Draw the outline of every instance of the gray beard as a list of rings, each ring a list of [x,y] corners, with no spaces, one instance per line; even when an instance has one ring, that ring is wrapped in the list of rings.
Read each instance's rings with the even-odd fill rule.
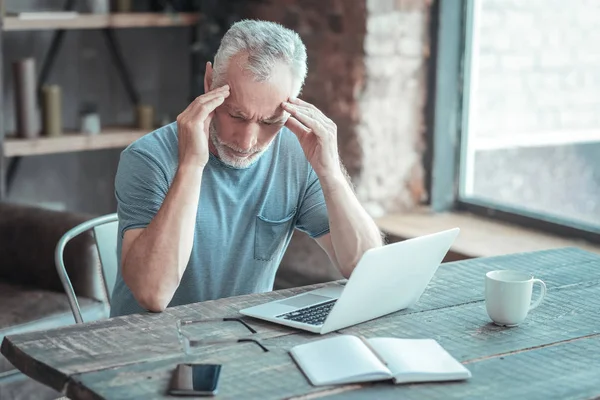
[[[236,169],[244,169],[249,167],[256,163],[264,153],[271,145],[272,141],[268,143],[263,149],[257,149],[254,153],[247,157],[242,159],[228,154],[225,148],[231,148],[224,143],[220,141],[215,124],[215,120],[212,120],[209,126],[209,136],[211,141],[217,152],[218,158],[225,164]]]

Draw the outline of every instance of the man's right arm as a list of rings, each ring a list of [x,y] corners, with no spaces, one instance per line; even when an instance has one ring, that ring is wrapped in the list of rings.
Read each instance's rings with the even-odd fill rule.
[[[158,312],[166,308],[178,287],[191,254],[203,169],[190,164],[190,166],[180,166],[162,206],[154,218],[146,228],[127,230],[123,236],[122,251],[122,277],[140,305],[148,310]]]
[[[179,158],[178,169],[159,209],[145,228],[131,229],[126,230],[123,236],[121,256],[121,273],[124,281],[140,305],[148,310],[157,312],[162,311],[167,307],[179,285],[189,260],[193,245],[195,228],[203,171],[209,157],[208,140],[208,127],[214,111],[229,94],[229,87],[226,85],[198,97],[177,117]]]

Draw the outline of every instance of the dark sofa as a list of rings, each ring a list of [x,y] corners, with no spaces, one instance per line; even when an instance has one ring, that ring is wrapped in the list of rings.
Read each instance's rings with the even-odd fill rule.
[[[54,249],[61,236],[71,228],[93,217],[92,216],[67,212],[55,211],[29,206],[4,203],[0,203],[0,342],[5,336],[28,331],[43,330],[75,323],[69,304],[54,264]],[[66,245],[64,257],[66,268],[81,306],[84,322],[108,317],[109,312],[107,298],[101,278],[99,260],[92,234],[88,232],[74,239]],[[15,369],[4,357],[0,354],[0,399],[36,399],[55,398],[59,394],[28,378]]]

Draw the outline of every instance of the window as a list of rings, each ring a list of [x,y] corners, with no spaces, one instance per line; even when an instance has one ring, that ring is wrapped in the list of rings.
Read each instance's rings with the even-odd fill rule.
[[[600,233],[600,48],[597,44],[600,40],[600,2],[592,0],[577,0],[572,2],[532,0],[485,0],[465,1],[461,11],[452,11],[449,7],[457,7],[458,2],[442,0],[439,17],[439,51],[445,39],[441,34],[452,26],[461,33],[455,35],[461,41],[454,56],[458,77],[456,107],[452,107],[453,103],[440,101],[440,96],[448,96],[448,88],[440,87],[440,68],[448,69],[454,58],[442,53],[438,54],[436,104],[445,107],[449,113],[458,113],[455,136],[460,144],[453,162],[456,166],[454,203],[465,208],[487,212],[496,210],[508,214],[543,221],[584,232]],[[435,152],[443,151],[438,140],[443,134],[435,132]],[[436,131],[440,130],[439,114],[436,109]],[[451,21],[453,12],[460,16]],[[441,183],[432,179],[433,186]]]

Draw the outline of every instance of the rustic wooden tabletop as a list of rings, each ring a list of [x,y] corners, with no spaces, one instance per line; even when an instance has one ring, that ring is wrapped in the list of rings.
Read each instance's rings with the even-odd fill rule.
[[[490,399],[535,398],[586,399],[600,397],[600,256],[574,248],[562,249],[462,261],[442,265],[416,306],[381,318],[332,333],[358,334],[373,337],[433,338],[471,370],[473,377],[465,382],[395,385],[390,382],[313,388],[287,353],[292,346],[324,337],[249,318],[244,318],[258,333],[268,352],[251,343],[224,343],[205,346],[191,359],[182,352],[176,329],[176,321],[181,318],[240,317],[238,309],[305,291],[322,285],[224,299],[171,308],[160,314],[139,314],[56,329],[10,336],[4,339],[1,350],[8,360],[27,375],[75,399],[148,399],[168,397],[167,390],[171,374],[177,363],[193,361],[224,364],[217,398],[315,398],[319,397],[384,399],[389,398],[417,399],[430,398]],[[518,328],[506,328],[491,324],[485,310],[484,295],[485,272],[498,269],[514,269],[528,272],[546,282],[548,293],[543,303]]]

